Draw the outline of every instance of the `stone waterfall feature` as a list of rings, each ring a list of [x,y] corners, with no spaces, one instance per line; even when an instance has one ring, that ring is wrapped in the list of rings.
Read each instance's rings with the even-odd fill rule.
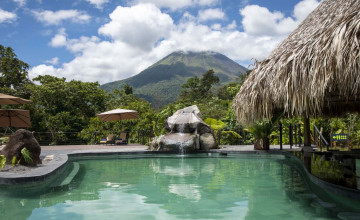
[[[197,106],[195,105],[179,110],[166,120],[164,124],[165,128],[169,133],[155,138],[150,145],[151,150],[170,151],[178,151],[181,153],[188,150],[206,150],[213,149],[218,147],[215,140],[213,133],[209,125],[206,124],[201,118],[201,114]]]

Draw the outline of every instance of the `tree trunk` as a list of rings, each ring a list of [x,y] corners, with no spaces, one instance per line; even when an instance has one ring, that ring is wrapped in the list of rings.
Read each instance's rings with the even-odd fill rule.
[[[311,140],[310,136],[311,134],[310,125],[310,121],[309,117],[305,116],[304,117],[304,146],[306,146],[310,147],[311,145]]]

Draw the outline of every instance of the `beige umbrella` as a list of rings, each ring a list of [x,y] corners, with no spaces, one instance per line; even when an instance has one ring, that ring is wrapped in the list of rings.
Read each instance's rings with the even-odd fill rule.
[[[9,105],[14,104],[23,104],[31,102],[30,100],[25,99],[9,95],[1,93],[0,94],[0,104],[5,105],[5,104]]]
[[[31,127],[30,116],[29,110],[11,109],[0,109],[0,127]]]
[[[122,109],[115,109],[113,110],[101,113],[97,115],[102,121],[113,121],[120,120],[135,119],[139,117],[139,116],[138,112],[134,110]]]

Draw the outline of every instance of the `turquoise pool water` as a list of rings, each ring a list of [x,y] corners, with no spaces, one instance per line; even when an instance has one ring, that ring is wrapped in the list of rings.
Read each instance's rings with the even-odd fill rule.
[[[0,219],[11,219],[15,220],[28,219],[126,219],[167,219],[244,219],[248,220],[271,219],[333,219],[341,212],[351,211],[331,201],[326,201],[311,192],[298,171],[286,163],[286,159],[281,156],[257,156],[253,155],[243,156],[238,155],[223,157],[215,155],[194,155],[186,157],[181,157],[174,155],[146,156],[128,156],[111,157],[100,159],[80,159],[75,161],[80,164],[79,172],[69,184],[61,187],[44,186],[36,189],[30,188],[0,189]]]

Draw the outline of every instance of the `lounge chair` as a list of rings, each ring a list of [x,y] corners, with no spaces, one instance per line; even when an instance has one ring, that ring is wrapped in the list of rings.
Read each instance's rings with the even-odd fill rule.
[[[127,133],[120,133],[120,137],[115,139],[115,144],[117,145],[124,144],[128,144],[127,135]]]
[[[109,144],[113,144],[114,142],[114,134],[110,134],[105,138],[103,138],[100,142],[100,144],[107,144],[105,145]]]

